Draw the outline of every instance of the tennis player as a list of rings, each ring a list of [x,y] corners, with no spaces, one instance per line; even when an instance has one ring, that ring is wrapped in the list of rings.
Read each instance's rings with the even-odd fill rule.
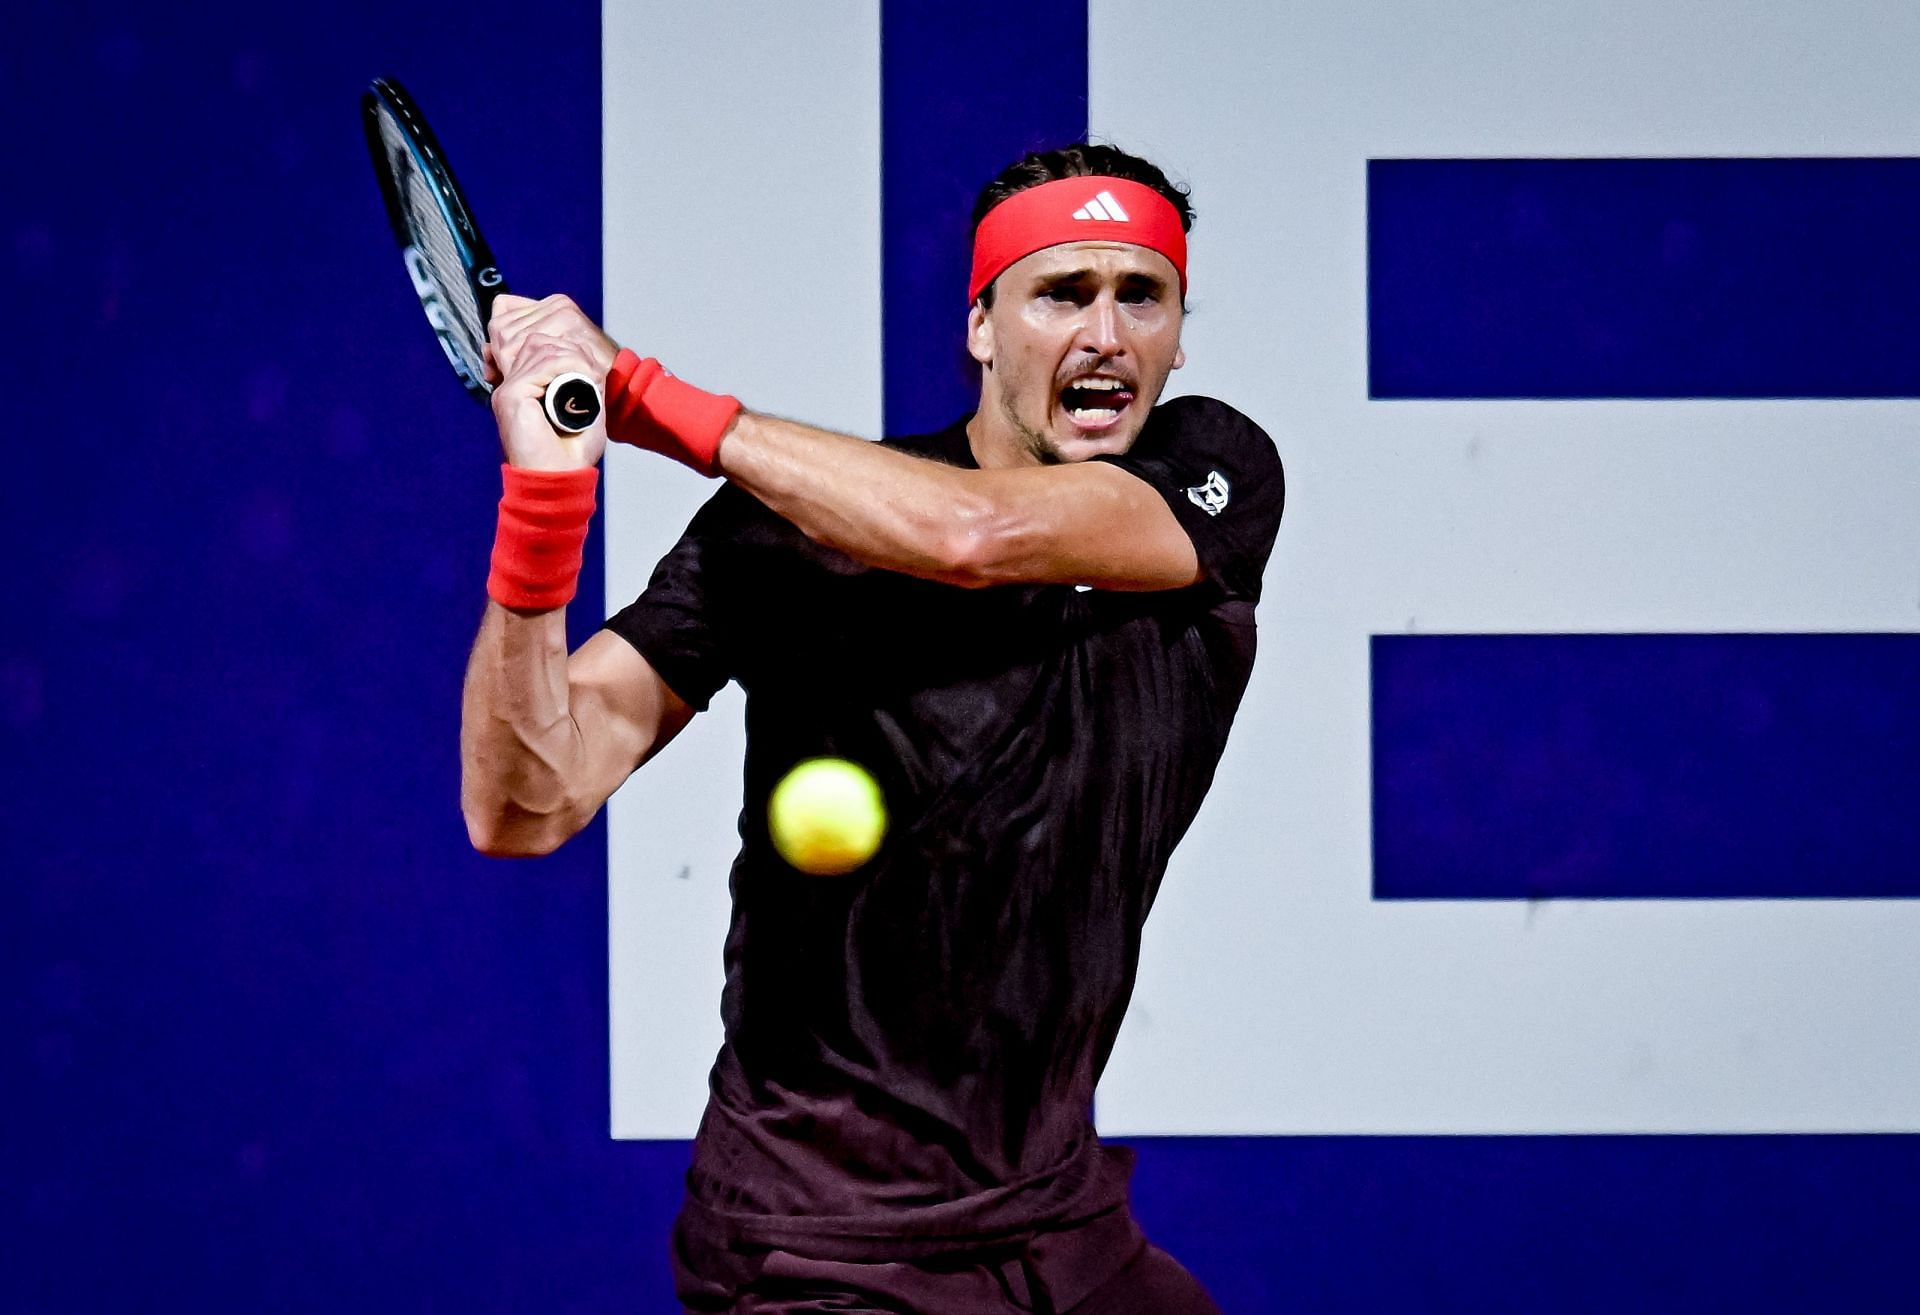
[[[493,855],[543,854],[573,834],[730,679],[747,692],[745,786],[722,1009],[725,1029],[672,1248],[679,1298],[690,1311],[1158,1312],[1216,1311],[1198,1281],[1144,1238],[1128,1207],[1129,1153],[1097,1140],[1090,1105],[1134,985],[1143,925],[1170,857],[1208,788],[1255,658],[1255,605],[1285,500],[1282,466],[1267,435],[1225,403],[1192,396],[1155,405],[1181,353],[1190,204],[1155,165],[1106,146],[1079,145],[1025,157],[987,185],[977,204],[965,342],[981,373],[979,409],[945,430],[874,444],[746,410],[616,346],[566,299],[500,299],[491,328],[496,414],[507,460],[488,606],[466,679],[462,804],[475,845]],[[563,628],[608,435],[725,479],[657,568],[645,592],[569,658]],[[893,823],[876,857],[848,877],[807,878],[782,864],[766,834],[766,795],[795,762],[822,754],[855,759],[879,778]],[[555,437],[536,400],[546,381],[571,368],[607,376],[606,423],[573,440]]]

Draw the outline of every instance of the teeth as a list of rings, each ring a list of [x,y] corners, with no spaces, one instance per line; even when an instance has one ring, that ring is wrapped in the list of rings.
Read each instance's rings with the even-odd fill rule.
[[[1073,407],[1065,408],[1071,419],[1078,423],[1090,425],[1103,425],[1114,421],[1122,408],[1117,395],[1110,404]],[[1065,389],[1081,394],[1101,392],[1116,394],[1127,389],[1128,385],[1117,379],[1101,376],[1088,376],[1072,381]]]

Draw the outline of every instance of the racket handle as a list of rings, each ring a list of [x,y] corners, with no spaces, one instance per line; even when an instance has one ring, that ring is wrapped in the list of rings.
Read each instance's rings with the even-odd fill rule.
[[[556,432],[565,435],[577,434],[592,426],[601,415],[603,403],[599,384],[586,375],[578,372],[560,374],[547,385],[542,401],[547,418]]]

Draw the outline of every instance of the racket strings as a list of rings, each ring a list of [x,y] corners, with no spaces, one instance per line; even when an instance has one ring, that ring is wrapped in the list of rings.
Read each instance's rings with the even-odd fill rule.
[[[382,106],[378,116],[384,149],[414,246],[426,264],[448,318],[445,326],[476,379],[484,376],[482,349],[486,333],[462,253],[429,180],[422,174],[406,138],[393,116]]]

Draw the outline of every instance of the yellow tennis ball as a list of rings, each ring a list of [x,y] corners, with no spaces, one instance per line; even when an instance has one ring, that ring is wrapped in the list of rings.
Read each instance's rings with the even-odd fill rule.
[[[841,875],[861,866],[875,853],[885,833],[887,820],[883,797],[873,777],[859,765],[841,758],[815,758],[801,762],[778,783],[770,795],[768,807],[769,830],[776,850],[792,866],[811,875]]]

